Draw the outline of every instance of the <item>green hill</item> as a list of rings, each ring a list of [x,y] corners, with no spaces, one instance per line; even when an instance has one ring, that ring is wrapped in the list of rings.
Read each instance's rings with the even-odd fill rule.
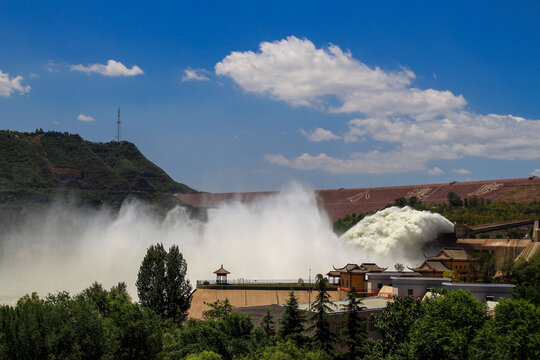
[[[160,168],[144,157],[134,144],[124,141],[120,142],[98,143],[89,142],[75,134],[37,131],[33,133],[24,133],[0,130],[0,204],[13,204],[29,202],[47,202],[59,195],[75,195],[84,202],[95,205],[105,203],[118,204],[130,195],[167,206],[177,202],[172,194],[177,193],[195,193],[193,189],[172,179]]]

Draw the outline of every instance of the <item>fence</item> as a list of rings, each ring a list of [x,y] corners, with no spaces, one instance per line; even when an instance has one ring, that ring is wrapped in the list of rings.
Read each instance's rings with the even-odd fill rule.
[[[222,280],[218,281],[214,280],[197,280],[197,285],[220,285],[224,284],[233,285],[268,285],[287,284],[291,284],[298,285],[299,283],[299,279],[290,279],[268,280],[265,279],[261,280],[245,279],[242,278],[238,279],[228,279],[226,282]],[[300,284],[315,284],[315,279],[312,279],[311,281],[303,279]]]

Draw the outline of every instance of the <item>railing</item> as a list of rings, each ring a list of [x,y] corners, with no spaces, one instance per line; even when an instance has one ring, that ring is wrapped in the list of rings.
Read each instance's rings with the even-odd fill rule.
[[[239,279],[215,280],[197,280],[197,285],[221,285],[225,284],[234,285],[254,285],[259,284],[263,285],[268,284],[289,284],[302,285],[302,283],[299,284],[298,279],[289,279],[269,280],[265,279],[261,280],[245,279],[241,278]],[[303,278],[303,284],[315,284],[315,280],[313,279],[310,281]]]

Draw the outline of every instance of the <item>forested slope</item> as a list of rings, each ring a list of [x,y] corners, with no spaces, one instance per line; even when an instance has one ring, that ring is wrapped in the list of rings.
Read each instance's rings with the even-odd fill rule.
[[[130,195],[152,201],[179,202],[171,195],[175,193],[195,193],[193,189],[172,179],[160,168],[144,157],[134,144],[126,141],[119,142],[99,143],[90,142],[75,134],[37,131],[33,133],[24,133],[0,130],[0,202],[4,204],[16,204],[30,202],[47,202],[59,194],[74,194],[86,203],[95,204],[110,203],[115,205]]]

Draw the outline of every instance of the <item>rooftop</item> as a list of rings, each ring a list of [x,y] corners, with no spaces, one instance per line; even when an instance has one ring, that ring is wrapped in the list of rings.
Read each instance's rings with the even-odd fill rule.
[[[469,259],[469,255],[463,248],[451,247],[453,248],[447,247],[441,249],[437,255],[428,257],[426,258],[431,259],[446,259],[461,260],[465,260]]]
[[[517,285],[509,284],[485,283],[457,283],[445,282],[441,285],[455,287],[480,288],[482,287],[486,288],[515,288],[516,286]]]
[[[428,277],[391,277],[392,280],[399,282],[450,282],[451,280],[450,278],[446,278]]]
[[[225,269],[224,268],[222,263],[221,266],[218,270],[214,271],[214,274],[221,275],[226,275],[231,273]]]

